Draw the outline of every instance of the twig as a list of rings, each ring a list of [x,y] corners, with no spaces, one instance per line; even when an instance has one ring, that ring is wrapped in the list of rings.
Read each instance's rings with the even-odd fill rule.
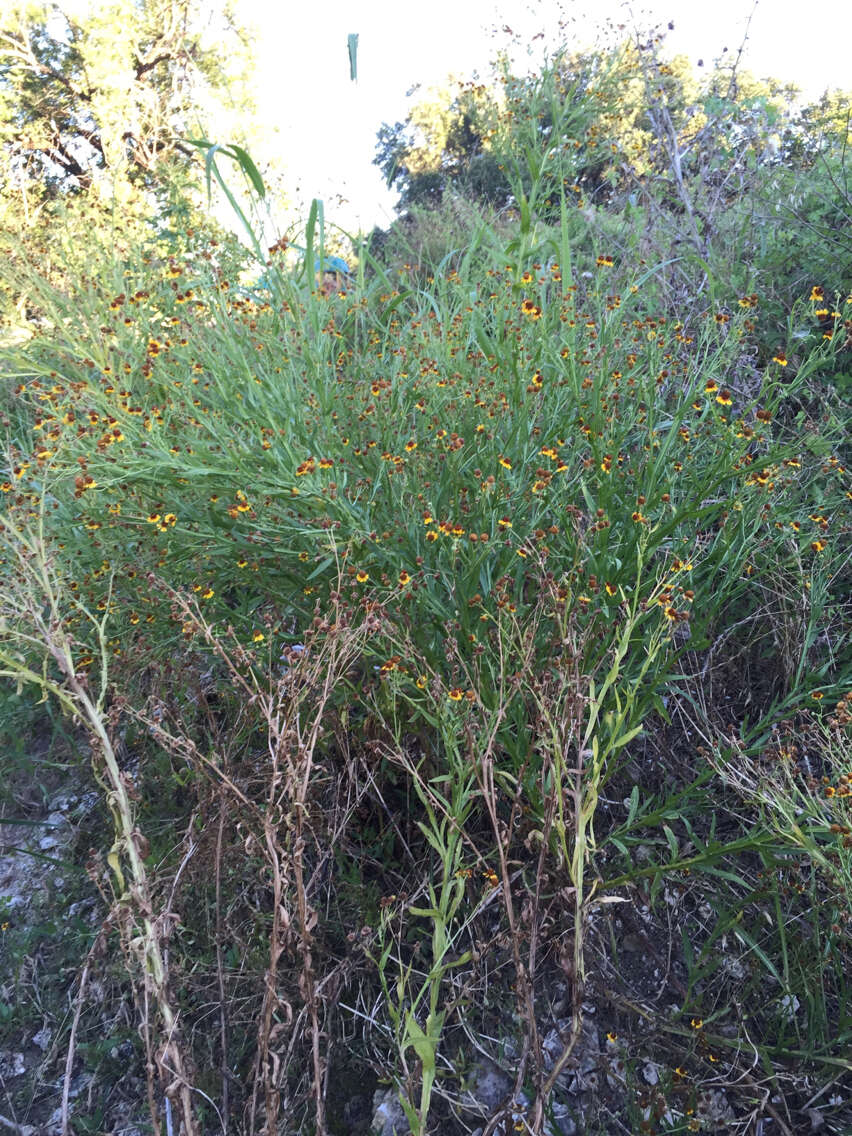
[[[61,1109],[61,1136],[68,1136],[70,1091],[77,1032],[82,1010],[91,961],[95,954],[102,948],[104,936],[110,917],[108,916],[107,920],[101,928],[87,955],[81,976],[75,1004],[75,1008],[68,1045],[65,1067]]]
[[[153,913],[151,881],[143,857],[144,840],[136,826],[132,798],[111,739],[110,721],[104,710],[108,687],[106,615],[99,619],[77,600],[69,601],[74,612],[89,622],[100,648],[100,681],[96,691],[87,675],[79,673],[75,663],[72,637],[68,633],[62,581],[45,535],[46,495],[41,495],[38,513],[22,528],[6,515],[0,516],[0,537],[20,567],[20,603],[30,629],[41,646],[45,660],[52,659],[62,677],[58,682],[19,661],[7,651],[0,652],[7,674],[40,687],[45,696],[52,694],[90,734],[92,749],[92,770],[104,791],[113,819],[115,841],[107,857],[113,876],[115,893],[125,919],[136,923],[131,941],[144,978],[145,989],[151,991],[168,1041],[159,1063],[162,1074],[167,1056],[171,1062],[175,1078],[170,1086],[178,1094],[186,1136],[199,1136],[199,1128],[193,1107],[183,1054],[176,1031],[177,1020],[168,989],[168,974],[163,958],[162,923]]]
[[[225,815],[225,798],[220,788],[220,801],[219,822],[217,834],[215,880],[216,926],[216,954],[219,1001],[222,1089],[222,1114],[223,1136],[228,1136],[229,1098],[228,1039],[228,1031],[222,948],[221,872],[223,835]]]
[[[19,1136],[30,1136],[30,1129],[22,1126],[0,1114],[0,1128],[3,1128]]]

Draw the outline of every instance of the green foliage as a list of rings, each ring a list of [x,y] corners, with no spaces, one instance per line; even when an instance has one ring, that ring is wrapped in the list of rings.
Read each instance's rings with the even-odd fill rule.
[[[218,46],[201,48],[199,23],[202,12],[194,0],[184,0],[177,6],[154,0],[138,5],[118,0],[93,6],[85,16],[76,18],[49,4],[20,2],[7,6],[0,32],[0,91],[2,95],[0,131],[15,182],[35,182],[51,194],[72,188],[87,190],[103,176],[114,184],[124,179],[150,186],[162,180],[160,167],[178,153],[188,155],[177,136],[178,124],[197,117],[198,100],[226,85],[226,38]],[[225,12],[221,20],[234,42],[240,35]]]
[[[482,85],[460,84],[453,90],[441,88],[429,92],[429,97],[418,103],[405,123],[383,124],[378,134],[375,164],[382,170],[389,186],[396,186],[401,192],[401,207],[439,205],[448,187],[474,198],[499,206],[505,204],[508,188],[497,161],[490,151],[489,141],[496,125],[497,111],[492,95]]]
[[[613,103],[618,77],[612,62],[593,54],[559,58],[533,78],[516,78],[505,69],[499,84],[490,88],[473,82],[457,84],[453,89],[435,89],[412,109],[406,123],[384,124],[379,131],[375,163],[401,192],[400,208],[440,204],[447,190],[498,209],[519,201],[536,185],[536,199],[558,201],[563,178],[569,182],[597,180],[607,161],[598,153],[596,135],[601,114]]]
[[[210,15],[192,0],[174,4],[154,0],[139,4],[119,0],[92,5],[84,15],[69,15],[53,4],[16,2],[6,6],[0,24],[0,226],[4,233],[2,255],[21,255],[55,284],[84,272],[90,240],[141,243],[141,231],[156,226],[169,232],[173,245],[185,250],[193,228],[211,233],[211,224],[199,210],[202,172],[194,151],[183,137],[189,123],[195,130],[201,116],[213,121],[227,85],[232,98],[240,82],[236,66],[244,54],[242,31],[227,12],[220,13],[222,36],[216,46],[201,46],[201,21]],[[9,287],[8,275],[0,288],[0,311],[18,336],[29,334],[29,324],[43,316],[26,288]],[[181,225],[168,230],[169,217],[181,216]],[[248,110],[250,104],[245,90],[239,94]]]
[[[802,339],[830,331],[848,315],[843,308],[852,271],[846,234],[850,218],[848,179],[849,97],[838,91],[811,106],[796,107],[794,86],[720,66],[699,79],[684,58],[665,59],[659,37],[580,53],[558,53],[534,75],[515,76],[505,67],[492,85],[468,83],[430,91],[402,123],[380,128],[375,162],[401,193],[399,208],[403,216],[385,239],[390,251],[404,243],[408,232],[426,229],[447,196],[457,200],[517,211],[523,229],[529,222],[565,227],[561,216],[563,195],[600,237],[615,236],[615,246],[649,262],[669,265],[659,298],[674,318],[685,318],[696,295],[757,296],[761,303],[754,317],[760,363],[766,363],[778,349],[797,350]],[[790,328],[789,319],[794,303],[815,284],[825,287],[826,310],[819,318]],[[844,383],[842,365],[836,366],[837,380]]]

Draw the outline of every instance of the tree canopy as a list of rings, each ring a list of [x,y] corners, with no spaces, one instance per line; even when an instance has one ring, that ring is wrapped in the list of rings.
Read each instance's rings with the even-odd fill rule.
[[[746,157],[755,165],[787,160],[803,163],[813,160],[827,132],[837,138],[848,134],[849,97],[837,92],[802,110],[795,109],[796,86],[773,79],[759,79],[729,62],[697,73],[685,57],[664,60],[654,39],[643,42],[625,41],[606,49],[562,54],[538,73],[515,76],[504,62],[492,84],[453,82],[429,90],[413,106],[405,121],[381,125],[374,162],[401,194],[400,209],[439,203],[448,189],[499,207],[512,202],[508,164],[523,162],[533,143],[548,140],[561,159],[553,166],[554,191],[560,181],[601,197],[617,189],[634,189],[643,178],[669,176],[676,151],[683,173],[700,179],[724,177],[723,170],[710,168],[721,160],[733,164]]]
[[[15,0],[0,21],[0,136],[6,185],[20,189],[37,186],[47,193],[91,188],[100,178],[149,188],[162,182],[174,158],[187,162],[191,149],[181,142],[180,135],[194,129],[200,113],[226,87],[229,38],[233,52],[244,36],[226,8],[215,10],[195,0],[106,0],[83,6]],[[204,32],[214,10],[219,35],[215,41]]]

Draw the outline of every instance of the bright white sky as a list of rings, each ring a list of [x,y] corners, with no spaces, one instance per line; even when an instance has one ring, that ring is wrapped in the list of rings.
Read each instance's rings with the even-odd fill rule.
[[[558,45],[558,19],[570,21],[571,35],[581,46],[593,41],[595,24],[608,16],[615,24],[631,24],[630,11],[645,25],[673,20],[676,29],[668,34],[666,54],[684,53],[709,65],[726,47],[732,55],[739,49],[752,13],[743,65],[758,75],[794,81],[814,98],[827,87],[852,88],[849,48],[852,23],[848,0],[822,0],[807,11],[795,0],[653,0],[633,4],[612,0],[570,2],[510,0],[316,0],[310,5],[270,0],[237,0],[238,16],[258,29],[256,52],[259,110],[288,171],[290,185],[305,202],[317,195],[326,201],[326,216],[350,231],[388,225],[393,218],[393,196],[385,190],[380,172],[372,164],[379,124],[405,119],[410,87],[440,83],[450,72],[468,77],[475,68],[486,78],[489,61],[510,39],[501,29],[507,24],[528,43],[535,31],[546,30],[545,38],[531,44],[530,64]],[[347,34],[359,33],[357,83],[349,80]]]

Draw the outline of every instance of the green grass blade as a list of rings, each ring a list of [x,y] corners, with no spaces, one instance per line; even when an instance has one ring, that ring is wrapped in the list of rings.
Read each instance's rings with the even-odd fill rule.
[[[358,43],[359,37],[357,33],[350,33],[347,38],[347,43],[350,71],[350,81],[357,81],[357,59]]]

